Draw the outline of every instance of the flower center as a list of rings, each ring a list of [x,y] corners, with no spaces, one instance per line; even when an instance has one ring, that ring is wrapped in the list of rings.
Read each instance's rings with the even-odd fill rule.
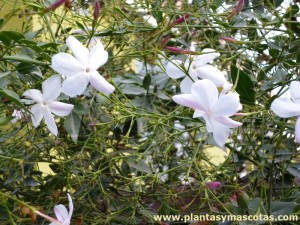
[[[88,67],[85,72],[88,73],[92,72],[91,71],[90,67],[89,69]]]

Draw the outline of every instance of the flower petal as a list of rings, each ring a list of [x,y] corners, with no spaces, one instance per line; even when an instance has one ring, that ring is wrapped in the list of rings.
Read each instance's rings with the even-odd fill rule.
[[[83,93],[87,87],[87,86],[89,82],[89,77],[84,74],[80,74],[75,76],[69,77],[63,81],[62,86],[62,92],[71,97],[75,97],[75,96],[83,94]]]
[[[284,118],[286,118],[294,116],[299,116],[300,114],[300,104],[297,104],[291,101],[291,99],[286,97],[279,97],[273,101],[270,108],[277,116]]]
[[[73,54],[79,62],[86,67],[88,66],[89,62],[90,55],[89,50],[78,41],[75,37],[71,36],[69,36],[66,41],[67,46],[69,47]]]
[[[53,75],[42,83],[43,97],[44,101],[50,101],[54,100],[60,95],[61,89],[61,77],[58,75]]]
[[[62,222],[69,218],[69,215],[67,210],[65,206],[61,204],[58,205],[57,204],[54,208],[54,211],[57,218],[59,222]]]
[[[195,68],[198,76],[199,77],[203,79],[208,79],[212,81],[217,87],[221,87],[227,82],[225,77],[222,71],[221,71],[215,67],[211,65],[204,65],[200,67]]]
[[[57,136],[58,132],[57,128],[53,115],[51,113],[49,108],[47,107],[43,107],[42,109],[43,115],[45,119],[45,124],[46,122],[47,127],[52,134],[56,136]]]
[[[31,120],[34,126],[34,127],[38,127],[43,117],[43,109],[42,111],[43,106],[40,104],[36,104],[32,106],[31,110],[30,110],[32,114],[31,115]]]
[[[219,56],[221,55],[213,49],[211,49],[207,48],[202,50],[202,54],[195,57],[194,58],[193,64],[197,67],[203,66],[204,65],[210,62]]]
[[[23,93],[23,97],[24,96],[35,101],[35,102],[40,103],[43,101],[43,96],[42,94],[39,90],[35,89],[30,89],[28,90]]]
[[[300,82],[298,81],[292,81],[290,85],[290,91],[291,97],[293,101],[294,102],[298,104],[300,104]]]
[[[52,69],[59,73],[59,74],[63,75],[67,77],[73,76],[83,72],[86,70],[86,67],[75,58],[71,55],[66,53],[58,53],[52,57]]]
[[[223,146],[225,144],[227,139],[228,139],[229,133],[229,128],[224,126],[218,125],[219,126],[214,126],[213,135],[215,141],[219,146]]]
[[[191,91],[192,96],[193,94],[193,99],[194,99],[202,106],[199,108],[197,108],[206,112],[211,110],[213,106],[218,99],[218,91],[216,86],[210,80],[204,79],[205,80],[200,80],[195,82],[192,86]]]
[[[295,141],[298,143],[300,143],[300,117],[299,117],[296,122],[295,129]]]
[[[179,79],[177,78],[185,77],[186,75],[186,73],[182,70],[180,66],[183,62],[180,60],[172,60],[170,61],[169,61],[165,67],[166,73],[168,76],[174,79]]]
[[[217,101],[215,103],[213,107],[213,114],[216,116],[230,116],[234,114],[238,111],[240,103],[239,99],[239,95],[236,93],[229,93],[225,95],[221,95]]]
[[[192,85],[194,84],[194,81],[189,78],[191,77],[186,76],[182,81],[180,84],[180,89],[182,93],[186,94],[190,94],[191,92]]]
[[[73,202],[71,197],[70,194],[67,194],[69,203],[69,212],[68,216],[69,214],[69,219],[71,219],[73,212]]]
[[[102,44],[100,43],[91,49],[89,59],[89,66],[88,66],[91,71],[97,70],[98,68],[106,63],[108,59],[108,52],[104,50],[104,48]]]
[[[96,71],[95,70],[92,74],[91,72],[90,80],[90,84],[97,90],[106,94],[111,94],[115,89],[116,88],[107,81]]]
[[[200,110],[195,110],[194,115],[193,113],[193,118],[204,117],[205,116],[205,112]]]
[[[196,99],[192,96],[194,95],[188,94],[178,94],[180,95],[176,95],[172,97],[173,101],[177,103],[178,104],[195,109],[197,109],[201,110],[201,105],[198,104],[198,100],[197,102]]]
[[[71,112],[74,107],[74,105],[69,104],[56,101],[52,101],[48,103],[48,106],[51,112],[58,116],[66,116]]]
[[[224,116],[220,116],[218,117],[214,117],[214,120],[219,123],[223,125],[223,126],[227,126],[229,128],[235,128],[240,126],[243,125],[242,123],[235,121],[228,117]]]

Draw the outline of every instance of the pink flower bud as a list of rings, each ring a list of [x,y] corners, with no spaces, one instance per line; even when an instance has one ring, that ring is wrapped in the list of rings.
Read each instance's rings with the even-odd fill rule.
[[[242,10],[244,6],[244,0],[239,0],[236,7],[235,8],[235,12],[236,14],[242,11]]]
[[[169,35],[163,39],[161,43],[161,47],[165,47],[167,43],[168,43],[171,38]]]
[[[220,189],[222,185],[220,182],[216,181],[214,182],[208,182],[206,183],[206,187],[211,190],[216,191]]]
[[[189,14],[185,14],[185,15],[181,17],[176,20],[169,26],[168,27],[167,29],[170,29],[175,26],[181,23],[182,23],[190,17],[190,15]]]
[[[189,54],[194,53],[193,51],[185,49],[175,47],[167,46],[165,48],[170,51],[175,53],[182,54]]]
[[[225,36],[221,36],[223,37],[220,37],[220,39],[230,43],[238,44],[242,44],[244,42],[240,41],[239,41],[233,38]]]
[[[100,2],[98,1],[96,1],[94,7],[94,12],[93,17],[94,15],[94,21],[95,21],[99,18],[100,12]]]
[[[58,0],[43,11],[46,13],[50,11],[53,11],[54,10],[66,2],[66,0]]]

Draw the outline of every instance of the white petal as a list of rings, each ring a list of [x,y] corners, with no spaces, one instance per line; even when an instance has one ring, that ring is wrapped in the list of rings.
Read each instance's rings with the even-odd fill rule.
[[[178,94],[180,95],[176,95],[172,97],[173,101],[177,103],[178,104],[195,109],[197,109],[202,110],[201,105],[199,105],[198,101],[192,96],[194,95],[188,94]]]
[[[73,202],[71,197],[70,194],[67,194],[69,203],[69,219],[71,219],[73,212]]]
[[[74,107],[73,105],[69,104],[56,101],[52,101],[48,103],[48,108],[49,106],[50,111],[56,115],[61,116],[66,116],[71,112]]]
[[[45,119],[45,124],[46,122],[47,127],[52,134],[56,136],[57,136],[58,132],[56,124],[53,116],[50,111],[48,107],[44,107],[42,109],[43,111],[43,115]]]
[[[202,107],[198,109],[205,111],[205,112],[210,111],[217,100],[218,98],[218,91],[216,86],[209,80],[203,79],[205,80],[200,80],[195,82],[192,86],[191,91],[191,95],[192,93],[193,97],[201,106]]]
[[[213,107],[213,114],[217,116],[230,116],[234,114],[238,111],[240,103],[239,100],[239,95],[236,93],[228,93],[230,94],[222,95],[221,95],[217,101],[215,103]]]
[[[82,95],[85,90],[86,89],[89,82],[89,78],[88,76],[84,74],[80,74],[75,76],[69,77],[63,81],[62,86],[62,92],[71,97],[75,97],[77,95]]]
[[[33,105],[30,111],[31,111],[32,115],[31,113],[31,120],[35,128],[36,127],[40,124],[40,123],[43,117],[43,109],[42,111],[43,106],[40,104],[35,104],[37,105]]]
[[[54,100],[60,95],[61,89],[61,79],[59,75],[53,75],[42,83],[43,97],[44,101],[50,101]]]
[[[41,92],[39,90],[35,89],[30,89],[26,91],[23,93],[23,97],[24,96],[35,101],[35,102],[40,103],[43,101],[43,96]]]
[[[206,123],[206,128],[207,132],[213,132],[214,130],[215,124],[216,120],[215,122],[211,117],[206,114],[204,114],[203,117]]]
[[[166,66],[165,65],[166,74],[170,77],[174,79],[179,79],[177,78],[185,77],[186,75],[186,73],[181,69],[180,65],[184,63],[180,60],[170,60],[172,61],[168,62]]]
[[[32,104],[37,102],[33,100],[31,100],[25,99],[21,99],[21,102],[27,105],[31,105]]]
[[[90,84],[97,90],[106,94],[111,94],[115,89],[116,88],[107,81],[96,71],[95,70],[92,74],[91,72],[90,80]]]
[[[194,81],[189,78],[191,77],[186,76],[182,81],[180,84],[180,89],[182,93],[186,94],[190,94],[191,92],[192,85],[194,84]]]
[[[217,57],[221,55],[215,51],[216,50],[210,49],[207,48],[202,50],[202,54],[200,55],[196,55],[198,56],[194,57],[194,61],[193,62],[196,67],[199,67],[204,65],[210,62],[216,58]]]
[[[54,208],[54,211],[56,216],[58,220],[58,221],[62,222],[69,218],[69,215],[67,210],[65,206],[61,204],[58,204],[60,205],[56,205]]]
[[[86,67],[88,66],[89,62],[89,50],[78,41],[75,37],[71,36],[69,36],[66,41],[67,46],[69,47],[73,54],[79,62]]]
[[[213,136],[215,141],[219,146],[223,146],[226,142],[227,138],[228,140],[229,132],[229,128],[224,126],[223,126],[219,125],[221,126],[216,126],[214,127]]]
[[[53,70],[54,70],[60,74],[65,76],[68,77],[76,75],[85,71],[86,69],[86,67],[84,65],[71,55],[66,53],[58,53],[52,57],[52,66]]]
[[[298,81],[292,81],[290,85],[290,91],[291,97],[293,101],[294,102],[298,104],[300,104],[300,82]]]
[[[195,110],[194,115],[193,113],[193,118],[204,117],[205,116],[205,112],[200,110]]]
[[[300,117],[299,117],[296,122],[295,129],[295,141],[298,143],[300,143]]]
[[[238,122],[233,120],[228,117],[224,116],[220,116],[218,117],[214,117],[214,120],[219,123],[229,128],[234,128],[238,127],[242,125],[242,123]]]
[[[273,101],[270,108],[277,116],[281,117],[286,118],[294,116],[299,116],[300,114],[300,104],[297,104],[291,101],[291,99],[286,97],[279,97]]]
[[[227,82],[225,77],[222,71],[221,71],[215,67],[211,65],[203,65],[203,66],[196,68],[197,76],[203,79],[208,79],[212,81],[217,87],[221,87]]]
[[[91,49],[90,53],[89,62],[89,66],[88,66],[91,71],[97,70],[98,68],[106,63],[108,59],[108,55],[107,51],[105,51],[102,44],[100,43]]]

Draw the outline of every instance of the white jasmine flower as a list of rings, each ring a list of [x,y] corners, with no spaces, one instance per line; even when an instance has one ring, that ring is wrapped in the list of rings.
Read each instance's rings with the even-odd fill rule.
[[[287,118],[291,117],[298,116],[295,127],[295,139],[297,143],[300,143],[300,90],[300,82],[298,81],[292,81],[290,84],[289,89],[286,93],[279,97],[274,100],[271,105],[271,110],[278,116],[283,118]]]
[[[204,79],[208,79],[212,81],[217,87],[223,87],[227,82],[223,72],[217,68],[207,63],[209,63],[221,54],[212,49],[204,49],[202,52],[203,54],[192,57],[191,56],[184,62],[180,60],[171,60],[166,66],[166,72],[169,77],[176,79],[184,77],[180,85],[181,92],[186,94],[191,92],[191,87],[195,81],[199,80],[199,78]],[[183,67],[185,69],[180,69]],[[193,46],[190,48],[194,48]]]
[[[58,221],[63,225],[70,225],[71,219],[73,212],[73,204],[71,196],[68,194],[67,194],[69,202],[69,213],[65,206],[61,204],[57,205],[54,207],[54,211]],[[48,225],[59,225],[58,223],[54,222]]]
[[[176,103],[195,109],[193,118],[199,117],[203,117],[206,123],[206,127],[207,131],[213,133],[213,137],[216,142],[219,146],[223,146],[225,143],[229,135],[229,128],[235,128],[243,124],[228,118],[237,112],[240,105],[238,93],[230,93],[223,95],[219,95],[218,90],[216,86],[212,81],[205,79],[194,82],[191,89],[191,94],[182,94],[176,95],[172,98]]]
[[[97,69],[101,66],[105,64],[108,59],[108,54],[105,50],[101,42],[97,42],[97,45],[93,47],[90,51],[84,46],[75,38],[75,37],[71,36],[67,38],[66,43],[73,53],[73,56],[67,53],[59,53],[53,56],[52,61],[52,68],[56,71],[67,78],[62,82],[62,92],[71,97],[83,94],[89,83],[96,89],[101,92],[108,94],[112,93],[116,89],[108,82],[98,73]]]
[[[43,118],[45,119],[45,122],[48,128],[53,135],[57,136],[58,130],[52,113],[58,116],[67,116],[72,110],[74,106],[73,105],[56,101],[61,92],[61,79],[59,75],[54,75],[46,80],[42,83],[42,87],[43,93],[36,89],[32,89],[25,91],[23,95],[27,98],[22,100],[25,104],[31,104],[36,103],[30,108],[31,114],[31,118],[34,128],[38,126]]]

